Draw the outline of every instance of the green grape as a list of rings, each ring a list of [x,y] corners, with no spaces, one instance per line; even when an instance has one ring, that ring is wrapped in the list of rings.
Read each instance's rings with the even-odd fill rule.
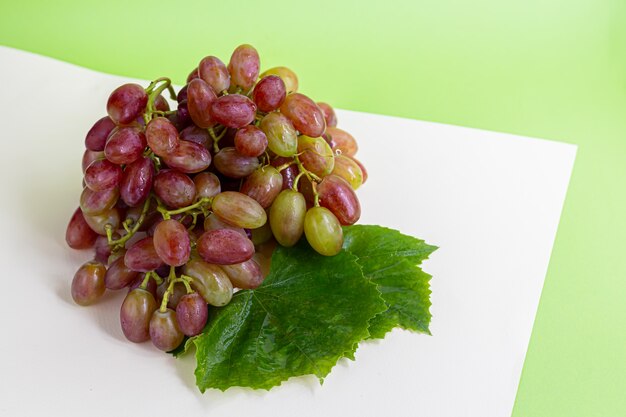
[[[260,126],[259,126],[266,136],[268,141],[268,148],[277,155],[285,157],[289,157],[295,155],[297,151],[297,133],[291,121],[285,116],[277,112],[273,112],[266,115],[261,121]]]
[[[325,256],[334,256],[340,252],[343,244],[343,232],[340,224],[337,218],[331,211],[324,207],[313,207],[307,211],[304,223],[304,232],[307,240],[314,250]]]
[[[306,202],[304,196],[300,193],[290,189],[285,189],[279,194],[274,201],[270,209],[270,224],[272,232],[277,241],[283,246],[289,247],[295,245],[303,234],[306,210]]]
[[[228,276],[225,271],[216,265],[205,262],[199,259],[191,259],[183,268],[183,274],[187,275],[193,278],[191,282],[191,287],[201,295],[208,304],[215,306],[223,306],[229,303],[233,294],[233,286]]]
[[[267,220],[267,216],[264,209],[257,201],[246,195],[238,192],[230,191],[225,191],[215,196],[212,203],[212,211],[228,224],[241,228],[254,229],[262,226]]]
[[[349,157],[338,153],[335,157],[335,162],[332,174],[336,175],[347,181],[354,190],[358,189],[363,184],[363,173],[359,164]]]

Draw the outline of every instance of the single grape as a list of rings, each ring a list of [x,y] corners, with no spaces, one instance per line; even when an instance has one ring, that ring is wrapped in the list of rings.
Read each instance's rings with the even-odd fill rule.
[[[154,166],[151,159],[147,157],[142,157],[132,163],[126,166],[122,175],[120,187],[120,197],[129,207],[137,207],[143,204],[148,197],[152,187],[154,178]]]
[[[257,108],[253,101],[241,94],[230,94],[219,97],[211,103],[210,113],[213,119],[217,122],[225,126],[232,128],[241,128],[253,122],[255,118]]]
[[[267,137],[268,143],[268,148],[277,155],[285,157],[290,157],[296,154],[297,150],[297,133],[291,121],[284,115],[278,112],[273,112],[268,114],[261,120],[260,127]]]
[[[329,175],[323,179],[317,187],[320,205],[329,209],[336,217],[342,225],[351,225],[357,222],[360,217],[361,209],[359,201],[354,190],[347,181],[340,177],[335,175]]]
[[[332,174],[340,177],[347,181],[354,190],[358,189],[363,182],[363,174],[359,164],[349,157],[342,154],[337,154],[335,157],[335,162]]]
[[[112,163],[108,160],[104,159],[95,161],[89,165],[85,172],[84,180],[87,187],[94,191],[102,191],[119,186],[122,176],[122,170],[120,166]]]
[[[282,189],[283,183],[283,177],[277,169],[271,166],[265,166],[256,170],[246,178],[241,188],[240,192],[247,195],[255,200],[264,208],[269,207]]]
[[[174,151],[178,145],[179,141],[178,132],[175,126],[165,117],[158,117],[153,119],[147,124],[145,134],[147,144],[155,154],[162,157],[167,155]]]
[[[86,222],[93,231],[100,235],[106,235],[106,226],[110,225],[112,230],[117,230],[121,223],[119,210],[115,207],[105,211],[100,214],[94,215],[87,215],[84,213],[84,218]]]
[[[176,316],[179,327],[184,334],[191,337],[199,334],[206,324],[208,317],[208,312],[207,303],[201,295],[197,293],[191,293],[183,296],[180,300],[176,308]]]
[[[203,233],[198,240],[196,248],[200,256],[207,262],[222,265],[226,265],[244,262],[250,259],[254,253],[254,245],[250,240],[233,230],[226,229],[208,231]]]
[[[316,103],[323,113],[327,128],[328,127],[336,127],[337,125],[337,117],[335,112],[333,108],[328,104],[324,102],[320,102]]]
[[[106,288],[112,290],[118,290],[128,286],[137,278],[138,272],[130,269],[125,263],[125,256],[121,256],[111,263],[106,273],[104,280]]]
[[[223,220],[233,226],[250,229],[254,229],[263,225],[267,220],[267,216],[263,207],[253,199],[239,192],[225,191],[215,196],[212,203],[212,211],[216,214]]]
[[[191,250],[190,241],[187,229],[179,221],[172,219],[161,221],[156,227],[154,233],[154,247],[159,257],[167,264],[171,266],[180,266],[186,263],[189,259]]]
[[[192,125],[187,127],[179,133],[179,138],[186,141],[194,142],[206,148],[211,148],[213,145],[213,141],[210,136],[206,129],[199,128],[198,126]]]
[[[180,130],[188,126],[193,124],[193,123],[188,107],[188,100],[184,100],[179,103],[177,107],[176,120],[176,126],[178,130]],[[171,121],[171,119],[167,119]]]
[[[313,207],[306,212],[304,227],[304,232],[308,242],[315,251],[324,256],[334,256],[340,252],[343,244],[343,232],[339,221],[331,211],[324,207]]]
[[[174,168],[183,173],[196,173],[205,170],[211,164],[211,155],[205,147],[194,142],[186,141],[180,141],[176,149],[163,157],[163,159],[169,167]]]
[[[261,274],[266,277],[270,274],[272,256],[278,243],[273,238],[267,242],[258,246],[255,253],[254,260],[258,263],[261,270]]]
[[[123,127],[113,131],[109,137],[105,146],[104,152],[107,159],[113,163],[120,165],[130,164],[142,156],[146,146],[146,138],[144,133],[136,127]]]
[[[230,178],[242,178],[246,177],[255,171],[260,165],[258,158],[254,157],[244,156],[238,153],[234,147],[227,147],[221,149],[215,156],[213,161],[216,169],[221,173]]]
[[[197,67],[196,66],[188,75],[186,81],[188,85],[192,80],[199,78],[199,71]]]
[[[126,338],[131,341],[137,343],[143,342],[150,339],[149,327],[151,318],[153,313],[157,308],[156,300],[152,294],[144,289],[138,288],[129,292],[126,296],[121,306],[120,313],[120,321],[122,330]]]
[[[107,189],[102,191],[94,191],[88,188],[84,188],[80,198],[80,207],[83,213],[90,216],[99,215],[113,208],[118,200],[119,196],[119,190],[116,188]]]
[[[74,249],[86,249],[92,247],[98,235],[91,229],[86,221],[82,211],[81,211],[80,207],[76,209],[71,217],[66,229],[66,233],[65,238],[68,245],[69,246]]]
[[[326,126],[323,111],[310,98],[300,93],[294,93],[287,96],[280,108],[280,112],[286,116],[293,124],[296,129],[303,134],[312,137],[319,137],[324,133]]]
[[[259,128],[253,125],[249,125],[237,130],[234,140],[235,148],[240,155],[251,157],[258,157],[264,153],[268,144],[268,140],[264,132]]]
[[[320,137],[313,138],[303,135],[298,137],[298,151],[300,160],[302,164],[308,171],[312,172],[318,176],[323,177],[331,173],[334,167],[334,155],[333,151],[326,141]]]
[[[300,193],[291,189],[287,189],[280,192],[270,208],[269,220],[273,235],[282,246],[289,247],[295,245],[302,235],[304,229],[304,225],[306,210],[306,202],[304,196]]]
[[[244,93],[249,91],[254,85],[259,76],[260,62],[259,55],[255,48],[250,45],[245,44],[237,47],[232,54],[228,67],[231,78],[231,90],[238,87],[241,88]]]
[[[191,259],[183,268],[183,274],[187,275],[193,278],[191,282],[191,287],[200,294],[207,303],[214,306],[220,307],[228,304],[233,296],[233,286],[226,273],[219,266],[202,261],[198,259]]]
[[[187,100],[188,96],[187,93],[188,87],[189,86],[185,85],[179,91],[177,95],[177,102],[179,103],[183,101],[183,100]]]
[[[168,102],[160,93],[155,99],[154,103],[155,109],[155,110],[164,112],[169,111],[170,111],[170,107]]]
[[[127,251],[124,257],[124,264],[131,270],[141,272],[146,272],[154,270],[165,264],[156,251],[152,236],[149,236],[134,243]]]
[[[106,236],[97,235],[94,245],[94,257],[95,261],[99,262],[105,265],[108,265],[108,261],[110,256],[112,252],[111,247],[108,243],[108,240]],[[120,237],[116,232],[112,237],[114,240]]]
[[[268,113],[279,108],[283,102],[286,96],[286,89],[284,81],[278,75],[268,75],[260,80],[255,87],[252,94],[253,101],[256,103],[260,111]]]
[[[251,259],[242,263],[227,265],[222,265],[220,266],[226,273],[233,286],[242,289],[254,289],[261,285],[264,279],[260,266],[255,260]]]
[[[192,204],[195,198],[195,185],[189,176],[174,170],[169,170],[165,169],[158,172],[154,179],[154,184],[153,188],[157,196],[163,203],[172,208],[181,208]]]
[[[265,71],[265,72],[260,75],[261,79],[266,77],[270,75],[276,75],[280,77],[283,81],[285,85],[286,93],[288,94],[296,92],[298,89],[298,79],[296,75],[293,71],[286,67],[275,67]]]
[[[353,157],[349,157],[360,167],[362,174],[362,184],[365,184],[367,180],[368,176],[368,175],[367,171],[365,167],[360,161]]]
[[[163,311],[157,310],[153,312],[149,325],[149,330],[150,338],[154,346],[163,351],[167,352],[173,350],[181,344],[184,338],[184,335],[180,329],[176,317],[176,312],[170,309]]]
[[[78,304],[84,306],[91,305],[101,298],[105,291],[104,278],[106,272],[106,268],[102,263],[91,261],[82,265],[75,274],[71,286],[71,294],[74,301]]]
[[[230,75],[224,63],[219,58],[212,56],[207,56],[201,60],[198,69],[199,77],[212,87],[213,91],[218,95],[230,87]]]
[[[203,227],[204,231],[216,230],[223,229],[229,229],[234,230],[243,236],[248,237],[244,229],[239,227],[233,226],[220,219],[219,216],[214,213],[210,213],[204,220]]]
[[[124,125],[133,123],[145,110],[148,100],[148,96],[144,88],[137,84],[124,84],[113,91],[110,96],[107,103],[107,111],[109,116],[113,122],[119,125]]]
[[[88,132],[85,139],[85,146],[88,150],[92,151],[97,152],[103,151],[105,146],[106,141],[109,135],[116,125],[110,117],[106,116],[97,121]]]
[[[216,123],[210,111],[211,103],[217,99],[217,97],[211,86],[201,79],[195,79],[188,83],[187,96],[187,101],[186,105],[189,115],[195,124],[202,128],[207,128],[212,127]]]
[[[356,141],[352,135],[345,131],[341,129],[334,127],[328,127],[326,130],[326,135],[330,137],[330,145],[333,150],[340,150],[342,154],[349,156],[354,156],[358,150],[358,146]]]
[[[203,172],[194,176],[193,181],[195,185],[196,193],[196,199],[207,198],[211,198],[220,193],[221,191],[221,185],[219,179],[215,174],[207,172]]]
[[[105,156],[103,151],[91,151],[87,148],[84,152],[82,160],[82,171],[84,174],[89,165],[95,161],[103,159],[105,159]]]

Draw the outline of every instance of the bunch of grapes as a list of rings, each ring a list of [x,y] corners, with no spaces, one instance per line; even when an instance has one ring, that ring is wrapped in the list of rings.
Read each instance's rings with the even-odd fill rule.
[[[129,289],[120,310],[121,328],[131,342],[152,341],[156,347],[167,352],[179,346],[185,336],[198,335],[207,322],[207,305],[224,306],[231,300],[234,290],[258,288],[268,272],[272,249],[277,245],[294,246],[304,235],[314,250],[329,257],[340,252],[343,242],[342,225],[351,225],[359,219],[361,209],[355,190],[368,178],[364,167],[354,157],[358,144],[350,134],[338,128],[335,110],[326,103],[317,103],[298,91],[297,75],[286,67],[271,68],[259,76],[260,62],[256,49],[244,44],[234,50],[228,66],[214,56],[205,57],[188,77],[186,85],[176,94],[168,78],[158,78],[145,89],[137,84],[124,84],[113,91],[108,100],[107,113],[87,133],[83,158],[84,188],[66,231],[66,242],[74,249],[95,248],[95,259],[79,267],[71,286],[72,298],[80,305],[94,304],[107,290]],[[164,93],[177,102],[177,109],[172,111]]]

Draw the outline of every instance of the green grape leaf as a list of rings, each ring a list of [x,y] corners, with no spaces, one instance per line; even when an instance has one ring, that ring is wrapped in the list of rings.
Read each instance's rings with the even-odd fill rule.
[[[431,316],[429,309],[431,304],[429,283],[431,276],[421,270],[418,265],[438,248],[427,244],[422,240],[404,235],[397,231],[379,226],[356,225],[344,228],[344,249],[357,257],[357,263],[361,266],[364,276],[376,284],[387,306],[387,310],[373,318],[370,323],[370,334],[372,338],[383,338],[386,333],[396,327],[430,334],[429,327]]]
[[[211,388],[224,389],[235,386],[269,389],[294,376],[313,374],[322,381],[341,357],[352,357],[358,343],[369,336],[369,321],[387,308],[375,285],[364,277],[355,255],[346,251],[332,257],[324,257],[315,253],[304,239],[293,248],[278,247],[273,254],[271,272],[259,288],[238,292],[226,307],[211,310],[208,324],[201,335],[192,340],[196,347],[196,383],[201,391]]]

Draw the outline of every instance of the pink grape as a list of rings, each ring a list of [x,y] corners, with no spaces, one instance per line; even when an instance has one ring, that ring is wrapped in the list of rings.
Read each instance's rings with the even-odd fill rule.
[[[153,185],[154,175],[154,166],[151,159],[147,157],[142,157],[134,162],[126,166],[122,175],[120,187],[120,197],[129,207],[136,207],[143,204],[148,197]]]
[[[98,235],[91,229],[86,221],[82,211],[79,206],[74,212],[67,226],[65,239],[66,238],[67,245],[74,249],[86,249],[92,247]]]
[[[88,132],[85,139],[85,146],[88,150],[98,152],[103,151],[107,139],[109,135],[116,126],[109,116],[105,116],[97,121]]]
[[[141,157],[147,144],[145,134],[139,128],[133,127],[124,127],[114,130],[109,137],[104,149],[105,157],[113,163],[121,165],[124,164],[129,164]]]
[[[106,159],[95,161],[89,165],[85,172],[84,180],[87,186],[94,191],[103,191],[118,186],[122,177],[122,170],[120,166],[113,163]]]
[[[207,56],[201,60],[198,69],[199,77],[205,81],[213,90],[217,94],[219,94],[230,87],[230,75],[224,63],[219,58],[212,56]]]
[[[179,222],[173,219],[169,219],[161,222],[157,225],[154,234],[154,247],[159,257],[167,264],[173,266],[180,266],[186,263],[189,259],[191,251],[190,239],[186,228]]]
[[[113,91],[110,96],[107,103],[107,111],[109,116],[113,122],[119,125],[124,125],[132,123],[142,114],[146,107],[148,100],[148,96],[144,88],[137,84],[124,84]]]

